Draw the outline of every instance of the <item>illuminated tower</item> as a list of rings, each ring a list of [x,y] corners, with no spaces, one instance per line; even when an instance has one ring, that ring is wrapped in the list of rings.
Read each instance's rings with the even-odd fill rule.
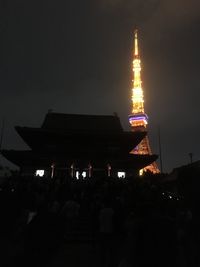
[[[134,35],[134,46],[133,67],[133,76],[132,101],[132,112],[129,116],[129,122],[133,131],[147,131],[148,117],[144,110],[144,101],[142,85],[141,76],[141,62],[139,54],[138,43],[138,37],[137,30],[135,30]],[[148,136],[147,135],[131,153],[136,154],[147,154],[151,155],[152,154],[149,142]],[[148,170],[152,172],[153,173],[158,173],[160,172],[155,162],[153,162],[153,163],[145,167],[140,173],[141,173]]]

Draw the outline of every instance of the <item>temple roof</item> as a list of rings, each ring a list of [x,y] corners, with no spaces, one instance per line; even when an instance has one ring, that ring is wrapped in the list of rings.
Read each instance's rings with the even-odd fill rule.
[[[41,128],[47,130],[58,130],[64,132],[81,132],[113,132],[111,133],[118,132],[122,132],[123,130],[118,116],[104,115],[88,115],[72,114],[52,113],[48,113],[45,118]]]
[[[90,154],[91,157],[97,153],[103,154],[105,156],[113,153],[128,154],[145,136],[147,132],[127,132],[123,131],[119,118],[115,116],[81,115],[71,114],[48,113],[45,118],[41,128],[22,127],[16,126],[15,128],[18,133],[30,148],[34,150],[63,151],[67,151],[68,154],[75,154],[79,156],[81,154]]]
[[[5,150],[1,152],[8,160],[21,167],[25,166],[42,165],[51,166],[52,163],[60,164],[66,166],[74,162],[83,165],[87,165],[90,161],[93,165],[100,166],[110,163],[114,166],[121,168],[139,169],[144,167],[156,160],[157,156],[155,155],[134,155],[130,153],[142,140],[146,135],[146,132],[129,132],[123,131],[119,118],[115,116],[81,115],[71,114],[48,113],[45,118],[43,123],[40,128],[23,127],[17,126],[15,128],[18,133],[31,149],[32,150],[22,151]]]
[[[117,133],[103,132],[74,132],[76,133],[69,132],[65,132],[54,130],[48,130],[40,128],[16,127],[18,133],[31,149],[35,150],[68,151],[68,153],[86,153],[94,154],[99,153],[108,154],[113,152],[118,153],[129,153],[145,136],[147,132],[121,132]]]

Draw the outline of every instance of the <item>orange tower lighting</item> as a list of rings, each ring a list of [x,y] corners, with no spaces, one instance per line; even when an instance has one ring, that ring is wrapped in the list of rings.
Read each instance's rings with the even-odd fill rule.
[[[134,45],[133,66],[133,77],[132,98],[132,112],[129,116],[129,122],[131,126],[132,131],[146,131],[147,129],[148,121],[148,117],[144,110],[144,98],[142,85],[141,74],[141,62],[139,53],[138,38],[138,32],[139,31],[135,30],[134,35]],[[149,142],[148,136],[146,136],[133,151],[129,152],[135,154],[146,155],[144,154],[150,155],[152,154]],[[145,167],[144,169],[140,170],[140,174],[141,174],[146,171],[149,171],[155,174],[160,172],[155,162],[153,162],[153,163]]]

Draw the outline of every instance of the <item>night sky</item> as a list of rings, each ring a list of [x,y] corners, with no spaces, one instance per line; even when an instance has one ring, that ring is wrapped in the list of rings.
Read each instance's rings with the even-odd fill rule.
[[[47,111],[51,108],[54,112],[88,114],[105,114],[109,115],[117,112],[125,130],[130,130],[128,123],[128,115],[131,111],[131,93],[133,41],[133,33],[136,26],[139,30],[139,41],[142,63],[142,76],[145,99],[145,110],[149,117],[149,135],[153,152],[158,154],[158,125],[160,125],[164,171],[170,172],[173,168],[190,162],[188,153],[192,152],[194,161],[200,159],[200,124],[199,120],[200,108],[200,4],[198,0],[183,1],[179,0],[79,0],[75,1],[31,0],[1,0],[0,25],[1,36],[0,49],[0,124],[5,118],[5,130],[3,144],[3,148],[10,149],[23,149],[27,148],[14,129],[15,125],[36,127],[40,126]]]

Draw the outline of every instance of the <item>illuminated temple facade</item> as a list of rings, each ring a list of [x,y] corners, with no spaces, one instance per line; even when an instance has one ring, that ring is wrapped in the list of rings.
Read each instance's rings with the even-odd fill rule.
[[[132,112],[129,116],[129,122],[131,126],[132,131],[135,132],[142,132],[147,131],[148,117],[144,109],[144,100],[142,84],[141,75],[141,63],[138,44],[138,34],[137,30],[135,30],[134,35],[134,45],[133,68],[133,76],[132,99]],[[141,155],[152,155],[152,153],[149,142],[148,136],[146,135],[142,141],[131,151],[132,154]],[[154,162],[139,171],[141,175],[144,171],[149,171],[155,174],[160,172],[157,166],[156,162]]]

